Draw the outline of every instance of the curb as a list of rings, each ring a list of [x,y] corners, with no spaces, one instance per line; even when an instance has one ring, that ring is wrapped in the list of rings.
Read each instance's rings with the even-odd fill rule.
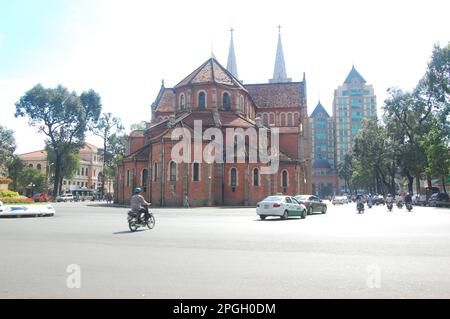
[[[6,219],[21,218],[25,218],[42,217],[53,217],[54,215],[53,213],[47,214],[39,213],[35,213],[37,214],[0,214],[0,219],[4,218]]]

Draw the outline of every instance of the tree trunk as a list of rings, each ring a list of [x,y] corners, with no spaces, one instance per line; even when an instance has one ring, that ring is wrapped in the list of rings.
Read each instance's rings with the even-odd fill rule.
[[[107,141],[107,137],[105,134],[103,149],[103,156],[102,173],[101,190],[101,198],[103,199],[105,191],[105,169],[106,153]]]
[[[63,178],[62,174],[60,177],[59,184],[59,193],[63,192],[62,191]]]
[[[61,172],[61,159],[62,155],[55,151],[55,155],[56,159],[55,164],[55,174],[53,192],[53,196],[56,198],[59,194],[58,189]]]
[[[443,190],[446,194],[447,193],[446,189],[446,185],[445,182],[446,176],[442,176],[442,182]]]
[[[420,174],[417,174],[416,177],[416,192],[417,194],[421,194],[420,176]]]
[[[408,191],[411,195],[413,193],[413,189],[414,179],[413,175],[412,177],[408,171],[406,174],[408,181]]]

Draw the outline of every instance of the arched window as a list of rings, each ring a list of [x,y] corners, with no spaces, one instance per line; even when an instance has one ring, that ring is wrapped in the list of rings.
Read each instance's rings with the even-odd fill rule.
[[[263,116],[263,122],[264,126],[267,126],[268,128],[269,124],[269,117],[267,113],[264,113]]]
[[[180,95],[180,100],[179,104],[180,110],[184,110],[185,108],[185,95],[183,94]]]
[[[260,186],[260,181],[259,170],[258,168],[254,168],[253,173],[253,186]]]
[[[270,124],[276,124],[275,119],[275,114],[274,113],[270,113]]]
[[[288,113],[287,118],[287,126],[293,126],[293,118],[292,113]]]
[[[176,162],[172,161],[170,161],[169,166],[169,181],[173,182],[177,180],[177,166]]]
[[[231,168],[230,173],[230,186],[233,188],[237,187],[238,183],[237,169],[235,168]]]
[[[37,164],[36,168],[40,173],[42,169],[42,168],[41,164]]]
[[[285,125],[286,127],[286,115],[285,113],[281,113],[280,116],[280,125],[284,127]]]
[[[129,187],[130,185],[130,172],[131,171],[127,170],[126,175],[126,186]]]
[[[33,164],[29,164],[28,166],[29,168],[33,168]]]
[[[158,178],[158,164],[155,162],[153,165],[153,181],[156,182],[157,182]]]
[[[231,109],[231,105],[230,96],[228,92],[224,92],[222,95],[222,99],[223,107],[225,110],[229,110]]]
[[[86,175],[84,173],[84,168],[81,168],[81,176],[82,176]]]
[[[239,111],[244,112],[244,97],[241,95],[240,94],[239,101]]]
[[[141,177],[141,185],[144,191],[145,193],[146,191],[146,190],[148,182],[148,171],[147,169],[143,169]]]
[[[203,91],[201,91],[198,95],[198,108],[205,109],[206,107],[206,93]]]
[[[196,162],[194,162],[193,165],[193,181],[200,181],[200,163]]]
[[[282,183],[281,183],[284,190],[285,193],[287,190],[287,188],[289,184],[289,177],[288,172],[287,170],[283,170],[282,173]]]

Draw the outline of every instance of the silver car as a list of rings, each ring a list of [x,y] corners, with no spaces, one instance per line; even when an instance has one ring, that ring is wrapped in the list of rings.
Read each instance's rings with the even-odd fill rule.
[[[275,195],[273,196],[269,196],[257,204],[256,212],[259,216],[261,220],[265,220],[269,216],[277,216],[283,219],[287,219],[291,216],[298,216],[302,219],[306,218],[307,212],[306,207],[298,202],[293,198],[289,196],[279,195]]]

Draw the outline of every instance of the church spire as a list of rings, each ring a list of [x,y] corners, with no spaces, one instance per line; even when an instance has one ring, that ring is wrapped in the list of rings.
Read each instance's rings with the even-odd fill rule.
[[[231,38],[229,52],[228,60],[227,65],[227,70],[237,79],[238,79],[238,75],[237,68],[235,53],[234,47],[233,34],[234,30],[232,27],[230,30],[231,34]]]
[[[276,59],[275,63],[273,79],[269,80],[270,83],[276,83],[291,82],[291,79],[287,78],[287,74],[285,64],[284,56],[281,38],[281,27],[280,25],[278,26],[279,32],[278,43],[277,48]]]

